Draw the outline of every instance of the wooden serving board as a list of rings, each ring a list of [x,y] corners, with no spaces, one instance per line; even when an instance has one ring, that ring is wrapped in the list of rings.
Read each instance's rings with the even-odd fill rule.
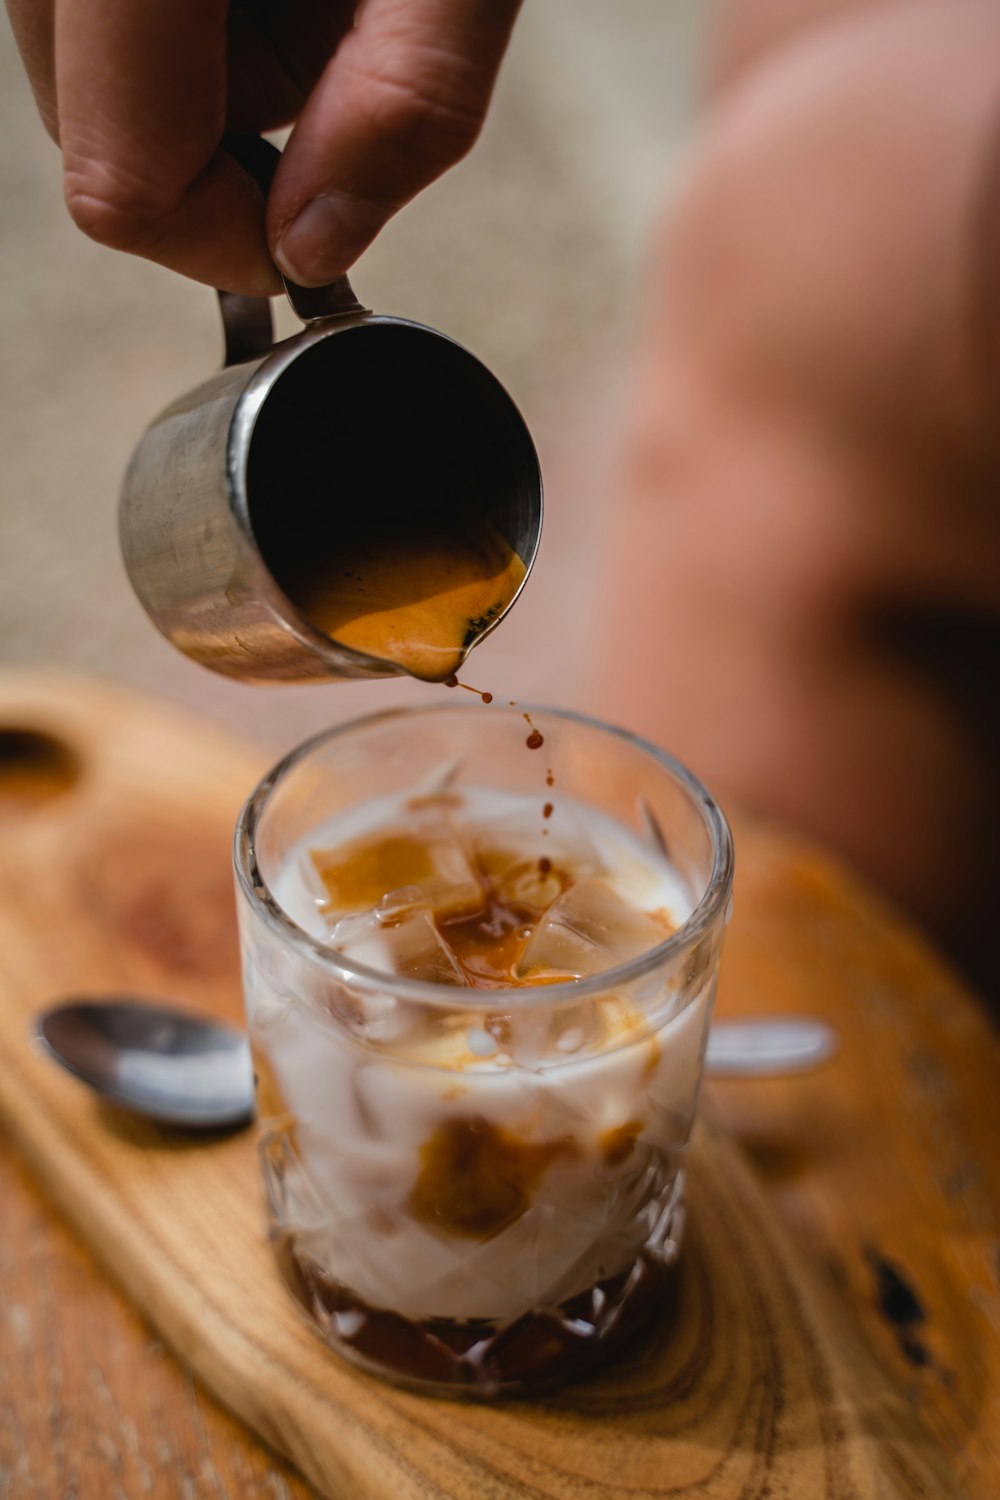
[[[277,1280],[266,1244],[251,1134],[198,1142],[126,1121],[56,1069],[29,1040],[31,1016],[57,997],[121,991],[172,995],[237,1019],[241,1012],[228,849],[238,805],[263,767],[259,758],[177,712],[95,681],[25,673],[0,676],[0,1117],[37,1177],[182,1358],[216,1394],[328,1496],[394,1500],[689,1496],[981,1497],[999,1492],[1000,1340],[996,1274],[1000,1049],[972,999],[893,919],[822,860],[763,829],[738,831],[741,874],[721,1004],[733,1013],[807,1008],[833,1016],[845,1029],[841,1060],[809,1081],[715,1087],[712,1115],[727,1115],[752,1148],[757,1176],[716,1124],[702,1123],[690,1156],[688,1237],[675,1302],[657,1329],[602,1376],[535,1401],[473,1407],[401,1393],[344,1366],[315,1339]],[[940,1179],[942,1163],[967,1174],[963,1183]]]

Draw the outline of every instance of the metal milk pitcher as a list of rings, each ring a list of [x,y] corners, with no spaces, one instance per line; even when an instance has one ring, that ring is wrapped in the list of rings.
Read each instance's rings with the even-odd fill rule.
[[[368,678],[403,674],[400,666],[340,644],[312,626],[277,582],[297,548],[307,558],[336,547],[337,518],[376,517],[373,535],[390,537],[394,522],[413,527],[459,511],[487,520],[530,570],[540,538],[543,493],[537,456],[524,420],[500,382],[467,350],[431,328],[364,309],[345,278],[318,290],[284,284],[292,307],[306,326],[299,334],[274,345],[269,301],[219,293],[225,340],[225,368],[163,411],[144,434],[128,466],[121,497],[119,534],[131,584],[157,628],[183,653],[217,672],[250,681]],[[232,152],[266,188],[279,155],[267,142],[233,142]],[[464,644],[466,652],[495,627],[520,591],[520,585],[495,618]],[[312,523],[319,506],[326,521],[320,533]]]

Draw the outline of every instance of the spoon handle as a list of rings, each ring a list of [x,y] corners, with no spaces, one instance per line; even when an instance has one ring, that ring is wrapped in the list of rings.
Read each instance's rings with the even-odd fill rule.
[[[730,1078],[786,1074],[805,1071],[818,1066],[833,1056],[837,1047],[836,1033],[828,1024],[808,1017],[774,1017],[715,1023],[709,1034],[706,1056],[706,1069],[716,1078]]]

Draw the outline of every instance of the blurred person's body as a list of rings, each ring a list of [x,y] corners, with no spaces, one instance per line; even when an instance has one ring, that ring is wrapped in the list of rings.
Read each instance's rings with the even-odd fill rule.
[[[709,37],[704,70],[705,93],[711,98],[729,87],[759,61],[774,54],[777,49],[800,38],[802,33],[824,23],[837,22],[889,4],[909,3],[909,0],[723,0],[715,12]]]
[[[736,42],[717,48],[725,83],[710,110],[655,255],[624,475],[614,500],[620,544],[610,565],[614,594],[598,707],[675,750],[725,796],[788,821],[841,852],[917,915],[989,987],[1000,973],[992,942],[1000,835],[1000,652],[1000,11],[985,2],[850,5],[840,20],[824,2],[809,8],[821,19],[790,38],[787,5],[773,0],[767,8],[781,41],[771,52],[739,27],[747,7],[735,7]]]

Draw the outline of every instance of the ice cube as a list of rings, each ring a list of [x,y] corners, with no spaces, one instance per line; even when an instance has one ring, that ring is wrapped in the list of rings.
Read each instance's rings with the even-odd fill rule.
[[[332,946],[346,956],[388,975],[398,975],[427,982],[455,985],[464,984],[462,972],[449,947],[439,932],[420,890],[410,887],[389,894],[376,906],[362,913],[342,918],[332,929],[330,940]]]
[[[615,996],[602,996],[576,1005],[539,1010],[532,1006],[513,1010],[510,1017],[508,1050],[514,1063],[521,1067],[539,1069],[566,1061],[569,1057],[600,1051],[629,1039],[645,1030],[646,1022],[643,1013]],[[571,980],[574,976],[568,973],[561,976],[546,975],[545,978],[561,977]]]
[[[529,912],[540,915],[572,880],[603,873],[604,866],[599,851],[583,819],[570,800],[553,796],[551,800],[525,799],[491,817],[478,818],[466,834],[476,866],[490,882],[496,897],[502,902],[526,908]]]
[[[659,944],[667,935],[667,929],[656,917],[629,904],[604,879],[588,878],[578,881],[554,901],[539,922],[521,957],[517,971],[521,978],[551,973],[581,977],[605,971]]]
[[[422,780],[414,786],[409,800],[410,806],[419,806],[422,801],[429,802],[440,798],[442,794],[448,794],[464,765],[464,757],[456,756],[432,768]]]
[[[389,893],[404,887],[417,887],[431,910],[439,917],[455,916],[475,911],[483,904],[483,891],[462,845],[442,813],[431,809],[401,824],[362,835],[332,849],[310,851],[311,860],[326,892],[325,916],[332,922],[349,913],[370,911]]]

